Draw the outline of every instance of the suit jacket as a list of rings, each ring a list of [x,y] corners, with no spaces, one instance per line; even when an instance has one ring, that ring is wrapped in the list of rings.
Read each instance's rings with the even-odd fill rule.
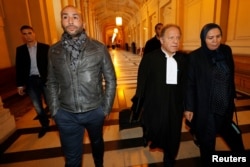
[[[16,81],[17,87],[21,86],[25,86],[28,80],[30,74],[31,62],[31,61],[27,45],[25,43],[24,45],[18,46],[16,49]],[[48,55],[49,45],[42,43],[37,42],[37,62],[38,70],[42,79],[44,82],[45,84],[47,77],[47,73]]]
[[[148,40],[145,45],[143,55],[147,54],[157,49],[161,48],[161,43],[159,39],[158,40],[156,36],[154,36],[154,37]]]

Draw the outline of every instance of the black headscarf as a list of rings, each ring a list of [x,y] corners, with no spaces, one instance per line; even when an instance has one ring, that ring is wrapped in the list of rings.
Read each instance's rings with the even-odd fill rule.
[[[220,48],[219,50],[220,46],[218,49],[214,50],[210,50],[207,46],[206,42],[206,38],[208,31],[212,30],[211,29],[217,28],[221,31],[220,32],[222,36],[222,31],[219,25],[218,25],[214,23],[209,23],[205,25],[204,25],[201,31],[200,36],[201,42],[201,46],[202,50],[207,54],[205,55],[208,55],[211,59],[214,64],[216,60],[220,59],[224,59],[224,54],[223,56],[220,52]]]
[[[220,31],[222,36],[222,31],[219,25],[218,25],[214,23],[209,23],[205,25],[204,25],[202,29],[200,34],[201,44],[202,47],[206,47],[208,49],[206,45],[205,39],[206,41],[206,36],[209,30],[210,32],[211,29],[218,28]]]

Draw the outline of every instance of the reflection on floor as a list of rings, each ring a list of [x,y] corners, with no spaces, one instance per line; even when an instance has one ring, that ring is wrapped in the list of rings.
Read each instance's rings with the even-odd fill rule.
[[[135,94],[137,71],[141,57],[125,51],[119,50],[111,50],[110,52],[114,63],[118,80],[117,94],[109,120],[106,120],[104,130],[105,149],[104,166],[107,167],[157,167],[162,166],[162,152],[159,150],[149,150],[149,147],[144,148],[142,144],[142,132],[140,127],[136,127],[119,130],[119,112],[131,106],[131,97]],[[18,103],[16,99],[14,105],[10,101],[8,105],[12,112],[17,112],[24,109],[27,113],[20,117],[16,116],[16,124],[17,130],[8,140],[0,145],[1,152],[0,165],[2,167],[60,167],[64,166],[64,161],[63,154],[60,147],[60,143],[57,129],[53,120],[51,118],[51,129],[45,136],[40,139],[37,137],[40,126],[37,120],[35,119],[36,115],[27,97],[23,97]],[[176,167],[181,167],[185,166],[196,167],[199,161],[199,151],[197,146],[193,143],[192,138],[184,124],[183,123],[182,136]],[[246,149],[250,150],[250,97],[241,93],[238,93],[237,109],[238,111],[237,118],[241,129],[243,133],[243,138]],[[86,132],[83,144],[84,142],[83,165],[85,167],[94,167],[88,138]],[[218,137],[216,148],[218,150],[228,150],[228,148],[220,137]]]

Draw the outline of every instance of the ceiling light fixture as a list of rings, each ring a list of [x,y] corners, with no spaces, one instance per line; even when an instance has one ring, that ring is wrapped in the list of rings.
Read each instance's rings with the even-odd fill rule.
[[[117,15],[116,20],[116,24],[117,26],[121,26],[122,24],[122,17],[118,17]]]

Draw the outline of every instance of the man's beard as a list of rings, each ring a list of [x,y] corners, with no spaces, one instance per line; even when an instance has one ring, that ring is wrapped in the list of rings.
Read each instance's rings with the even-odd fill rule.
[[[83,31],[83,27],[79,28],[78,27],[74,33],[71,33],[71,32],[67,30],[67,26],[65,29],[64,27],[64,31],[68,33],[70,36],[74,38],[75,37],[81,36],[80,35]]]

